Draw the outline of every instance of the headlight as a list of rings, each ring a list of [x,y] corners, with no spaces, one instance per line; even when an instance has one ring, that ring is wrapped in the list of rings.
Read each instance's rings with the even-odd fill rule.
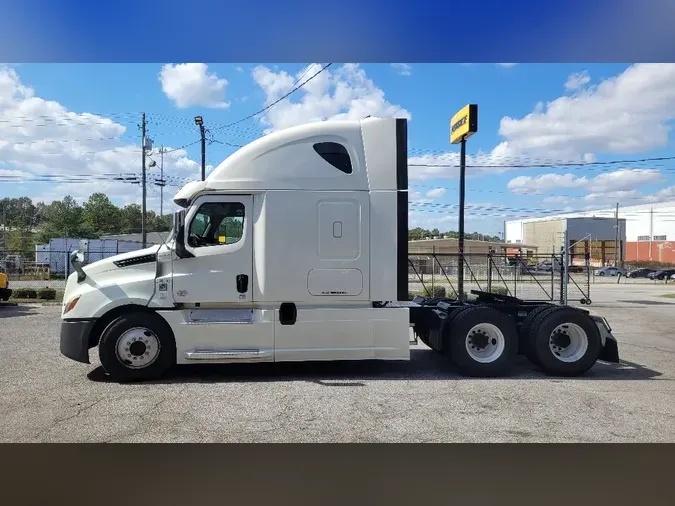
[[[80,296],[76,296],[68,302],[65,306],[63,314],[65,315],[66,314],[73,309],[74,309],[78,302],[80,298]]]

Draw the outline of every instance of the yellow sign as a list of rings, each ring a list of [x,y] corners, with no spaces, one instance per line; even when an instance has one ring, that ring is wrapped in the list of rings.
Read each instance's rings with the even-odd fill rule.
[[[227,242],[226,236],[219,236],[218,238],[218,242],[222,244],[226,243],[226,240]]]
[[[456,144],[462,141],[462,139],[467,139],[477,132],[478,128],[478,106],[475,104],[469,104],[464,107],[451,118],[450,125],[450,144]]]

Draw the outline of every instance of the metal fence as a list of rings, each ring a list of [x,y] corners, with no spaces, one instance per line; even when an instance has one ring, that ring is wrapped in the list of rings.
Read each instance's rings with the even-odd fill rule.
[[[590,299],[591,269],[583,256],[570,256],[570,268],[567,285],[563,282],[562,255],[539,255],[524,257],[514,257],[496,253],[482,254],[470,253],[464,255],[464,290],[468,296],[472,290],[488,291],[512,296],[527,300],[562,301],[564,290],[568,290],[568,301]],[[26,288],[50,288],[65,289],[65,280],[72,271],[68,256],[73,249],[69,250],[10,251],[0,255],[0,269],[7,273],[13,289]],[[409,257],[408,281],[410,294],[442,294],[454,298],[457,294],[457,276],[460,263],[458,254],[431,254],[411,253]],[[119,250],[115,249],[88,251],[85,255],[85,264],[119,254]]]
[[[564,263],[562,255],[537,255],[525,257],[516,257],[494,253],[480,254],[470,253],[464,255],[464,290],[466,297],[474,290],[497,293],[534,301],[563,301],[566,290],[568,301],[586,301],[590,300],[591,268],[583,255],[579,258],[570,258],[566,284],[563,268]],[[417,254],[409,254],[409,265],[408,280],[410,295],[458,297],[457,281],[460,262],[460,254]]]

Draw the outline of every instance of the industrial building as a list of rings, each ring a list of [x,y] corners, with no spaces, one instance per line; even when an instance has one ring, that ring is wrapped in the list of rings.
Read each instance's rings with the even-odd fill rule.
[[[524,255],[528,252],[537,253],[537,247],[533,245],[527,245],[522,243],[516,244],[510,244],[503,242],[497,242],[473,240],[464,240],[464,252],[467,254],[481,254],[485,255],[491,251],[498,254],[511,255],[520,254]],[[437,237],[409,241],[408,250],[410,254],[458,254],[458,238]]]
[[[593,266],[619,265],[626,261],[626,219],[622,218],[594,216],[566,216],[525,219],[505,222],[505,235],[507,243],[525,243],[536,246],[540,254],[552,253],[560,253],[567,238],[571,264],[585,264],[587,252],[589,256],[589,263]]]
[[[544,218],[518,220],[505,222],[504,231],[506,241],[516,243],[520,241],[538,245],[550,250],[561,247],[562,231],[567,227],[569,240],[580,240],[583,235],[591,234],[593,242],[591,248],[591,256],[595,264],[612,265],[614,260],[614,245],[616,230],[617,208],[604,209]],[[617,251],[619,258],[626,262],[634,261],[655,262],[675,265],[675,201],[622,207],[618,207],[619,231],[619,240],[623,242]],[[604,219],[606,224],[600,225]]]
[[[624,207],[619,206],[618,212],[620,236],[619,240],[624,242],[618,249],[619,257],[626,262],[640,261],[675,264],[675,201]],[[552,249],[560,246],[562,242],[556,242],[554,237],[560,237],[561,221],[604,219],[608,222],[603,227],[602,239],[593,231],[597,230],[590,221],[583,222],[572,225],[574,234],[568,234],[571,240],[586,230],[592,235],[594,243],[591,248],[591,255],[595,264],[612,265],[614,260],[614,245],[616,228],[609,228],[612,221],[612,227],[616,227],[617,208],[605,209],[543,218],[509,221],[504,224],[504,236],[507,241],[516,243],[520,241],[538,245],[545,244],[544,248]],[[539,225],[532,224],[548,221],[555,223]]]

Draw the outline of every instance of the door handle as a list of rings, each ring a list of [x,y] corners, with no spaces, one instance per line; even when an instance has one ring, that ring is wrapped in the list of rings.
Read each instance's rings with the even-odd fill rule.
[[[236,276],[237,291],[242,294],[247,292],[248,290],[248,276],[244,274],[241,274]]]

